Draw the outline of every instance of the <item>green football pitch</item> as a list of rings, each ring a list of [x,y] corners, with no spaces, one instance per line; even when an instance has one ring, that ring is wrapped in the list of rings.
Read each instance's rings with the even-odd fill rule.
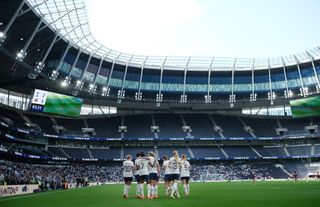
[[[227,207],[280,207],[313,207],[320,206],[320,182],[315,181],[311,182],[300,181],[297,183],[287,181],[259,182],[254,185],[252,182],[231,182],[209,183],[192,183],[190,187],[191,196],[188,198],[181,197],[173,200],[164,196],[163,184],[160,184],[160,198],[155,200],[139,200],[135,198],[135,185],[133,184],[130,190],[131,197],[127,199],[122,198],[123,185],[107,185],[74,189],[63,191],[62,190],[35,194],[3,198],[0,198],[0,206],[3,207],[68,207],[133,207],[162,206],[169,207],[174,206],[189,207],[202,207],[206,206]],[[181,184],[179,190],[181,195],[183,194]]]

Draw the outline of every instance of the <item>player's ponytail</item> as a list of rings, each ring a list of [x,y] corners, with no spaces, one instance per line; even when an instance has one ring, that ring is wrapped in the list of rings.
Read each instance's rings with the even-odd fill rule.
[[[173,151],[173,155],[177,163],[178,161],[179,163],[179,156],[178,151],[174,150],[176,151]]]

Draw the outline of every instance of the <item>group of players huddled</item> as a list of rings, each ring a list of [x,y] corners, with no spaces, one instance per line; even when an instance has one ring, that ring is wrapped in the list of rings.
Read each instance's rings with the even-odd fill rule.
[[[142,199],[146,198],[150,199],[154,199],[158,198],[158,184],[161,167],[156,156],[154,152],[150,151],[146,156],[144,152],[137,153],[135,161],[133,163],[131,155],[127,155],[126,159],[123,163],[123,175],[125,184],[123,197],[128,199],[129,190],[134,176],[137,182],[136,190],[136,194],[137,198]],[[173,155],[170,159],[165,154],[163,157],[163,163],[162,168],[164,171],[164,176],[166,195],[172,198],[180,197],[178,189],[179,180],[181,180],[183,185],[185,195],[187,198],[190,194],[190,189],[189,185],[190,173],[191,166],[187,159],[186,155],[183,154],[180,159],[178,151],[173,151]],[[145,198],[144,191],[144,185],[145,181],[147,184],[147,195]]]

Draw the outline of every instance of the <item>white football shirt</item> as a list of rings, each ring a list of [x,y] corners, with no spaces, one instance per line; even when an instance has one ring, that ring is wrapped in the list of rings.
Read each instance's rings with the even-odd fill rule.
[[[123,162],[123,177],[133,177],[133,169],[134,165],[132,161],[131,160],[127,160]]]
[[[179,170],[180,166],[178,165],[180,165],[180,161],[177,162],[175,158],[173,157],[171,157],[169,161],[169,174],[180,174]]]
[[[183,160],[181,163],[181,171],[180,173],[181,177],[190,177],[190,164],[187,160]]]
[[[170,174],[170,170],[168,164],[169,164],[169,160],[165,160],[163,163],[163,167],[165,170],[164,174],[166,175]]]
[[[135,166],[139,167],[139,162],[140,158],[136,158],[138,159],[135,159]],[[140,169],[136,169],[138,170],[135,170],[134,175],[139,175],[140,173]]]
[[[147,175],[149,175],[148,167],[149,163],[149,160],[143,158],[139,160],[140,172],[140,176]]]
[[[149,173],[158,173],[157,166],[158,166],[158,162],[154,157],[150,156],[149,159],[150,159],[149,161],[150,165],[149,163],[148,168]]]

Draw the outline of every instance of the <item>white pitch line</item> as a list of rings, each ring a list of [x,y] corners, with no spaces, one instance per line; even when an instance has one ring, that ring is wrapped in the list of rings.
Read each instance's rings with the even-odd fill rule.
[[[6,197],[0,197],[0,202],[10,200],[18,199],[27,197],[31,197],[35,196],[51,194],[56,193],[63,192],[67,192],[77,190],[88,189],[88,187],[97,187],[95,186],[89,186],[85,187],[77,188],[73,188],[66,190],[53,190],[48,192],[32,193],[24,195],[20,195],[19,197],[19,195],[11,197],[10,196]]]
[[[48,192],[36,193],[32,193],[25,195],[23,195],[19,196],[19,195],[11,197],[10,196],[6,197],[4,197],[0,198],[0,202],[10,200],[18,199],[27,197],[31,197],[41,195],[45,195],[51,193],[56,193],[61,191],[53,191],[55,192],[51,191],[53,192]]]

